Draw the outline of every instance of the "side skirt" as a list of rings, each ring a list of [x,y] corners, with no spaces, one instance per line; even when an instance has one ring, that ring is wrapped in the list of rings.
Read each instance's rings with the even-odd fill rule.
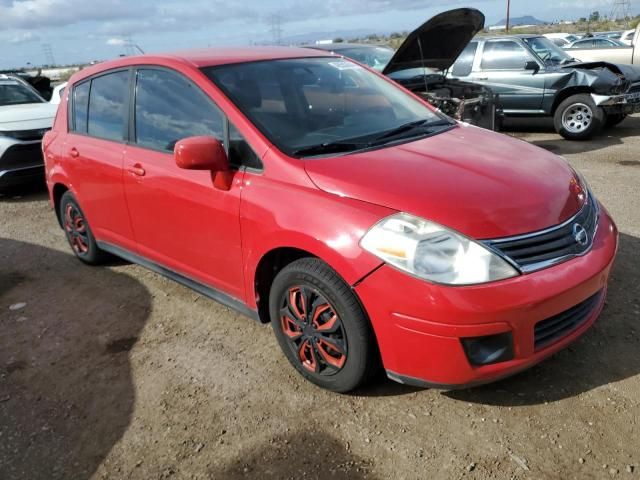
[[[224,305],[256,321],[261,321],[257,311],[251,309],[241,301],[221,291],[201,283],[127,250],[105,242],[97,241],[97,245],[100,249],[133,263],[138,264],[154,272],[164,276],[195,291]]]

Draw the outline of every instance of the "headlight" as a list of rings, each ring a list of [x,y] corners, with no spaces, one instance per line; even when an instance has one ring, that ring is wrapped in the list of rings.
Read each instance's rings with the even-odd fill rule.
[[[360,243],[363,248],[389,264],[420,278],[437,283],[453,285],[465,285],[486,283],[520,275],[518,271],[499,256],[481,244],[438,224],[404,213],[399,213],[383,219],[366,233]]]

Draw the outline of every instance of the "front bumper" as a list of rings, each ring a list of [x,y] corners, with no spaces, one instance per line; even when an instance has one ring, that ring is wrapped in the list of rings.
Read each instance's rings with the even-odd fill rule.
[[[0,137],[0,188],[5,188],[17,186],[44,180],[44,162],[41,147],[41,140],[35,140],[23,141],[7,137]]]
[[[595,321],[603,307],[609,272],[615,256],[618,235],[616,227],[606,211],[602,209],[598,231],[591,250],[588,254],[537,272],[490,284],[465,287],[451,287],[432,284],[417,279],[386,265],[371,274],[355,288],[371,319],[387,374],[391,379],[409,384],[447,388],[460,388],[494,381],[528,368],[570,344],[585,332]],[[580,325],[552,343],[537,350],[534,345],[534,330],[537,323],[572,308],[600,291],[604,292],[597,305]],[[471,365],[460,339],[511,332],[513,340],[513,359],[480,367]]]
[[[640,91],[638,92],[634,91],[633,93],[621,94],[622,95],[607,96],[592,94],[592,97],[597,106],[601,106],[608,113],[622,113],[627,114],[640,113]]]

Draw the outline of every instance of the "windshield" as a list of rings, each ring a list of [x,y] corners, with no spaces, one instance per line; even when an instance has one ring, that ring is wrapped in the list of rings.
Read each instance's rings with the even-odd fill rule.
[[[354,47],[352,48],[337,49],[335,52],[369,66],[379,71],[383,70],[394,55],[394,50],[384,47]]]
[[[555,45],[552,41],[545,37],[533,37],[531,38],[524,38],[524,42],[533,50],[538,57],[548,65],[554,65],[572,62],[573,58],[562,49]]]
[[[304,157],[332,153],[343,153],[385,144],[403,139],[435,133],[436,126],[452,126],[451,122],[397,86],[351,61],[334,57],[261,61],[204,68],[204,72],[243,112],[266,137],[288,155]]]
[[[16,105],[20,104],[37,103],[41,103],[45,101],[28,87],[15,80],[10,79],[6,80],[0,80],[0,106]]]

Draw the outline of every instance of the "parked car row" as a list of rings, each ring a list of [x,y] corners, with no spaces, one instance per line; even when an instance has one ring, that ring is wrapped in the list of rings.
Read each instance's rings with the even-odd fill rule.
[[[608,63],[581,63],[574,56],[574,50],[562,50],[549,38],[540,35],[476,36],[484,27],[484,16],[475,9],[457,9],[438,15],[411,33],[385,66],[381,66],[381,57],[373,53],[384,51],[380,46],[326,45],[313,47],[332,51],[367,63],[407,88],[420,95],[449,116],[491,129],[499,128],[502,115],[509,117],[553,117],[557,133],[570,140],[588,140],[605,128],[617,125],[629,114],[640,112],[640,69],[624,64],[632,62]],[[576,49],[575,54],[585,58],[585,50]],[[385,58],[389,56],[389,51],[384,48]],[[596,38],[582,41],[607,40]],[[368,63],[375,58],[375,64]]]

